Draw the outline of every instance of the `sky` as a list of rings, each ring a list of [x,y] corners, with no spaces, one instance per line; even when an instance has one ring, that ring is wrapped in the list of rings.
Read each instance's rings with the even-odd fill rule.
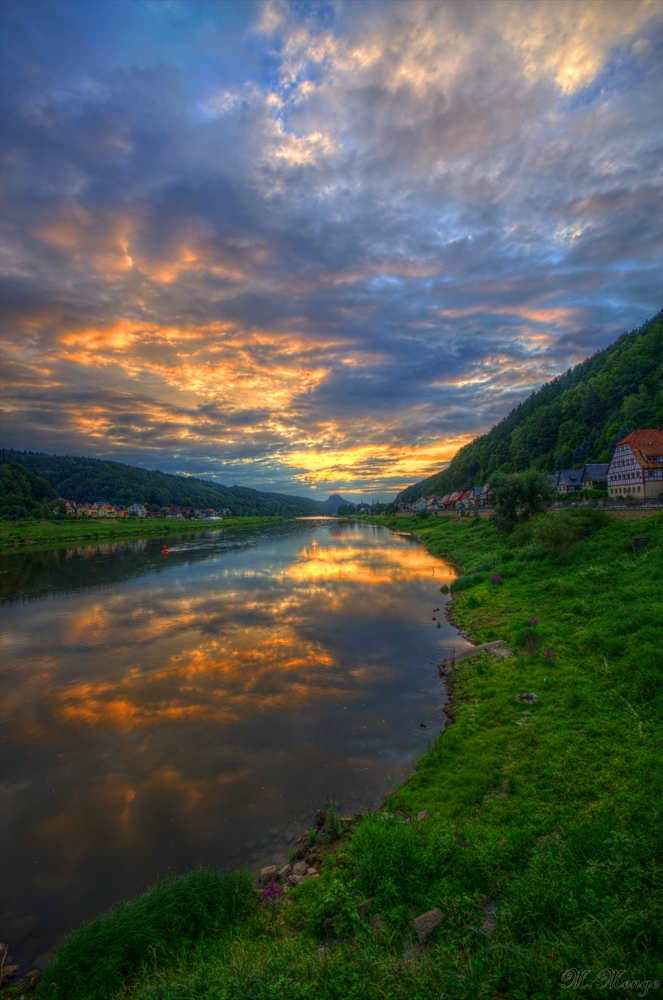
[[[110,458],[150,468],[324,499],[329,493],[385,498],[444,467],[459,447],[490,428],[540,385],[654,315],[662,306],[661,193],[663,6],[656,0],[460,0],[243,2],[199,0],[3,0],[2,15],[2,446]]]

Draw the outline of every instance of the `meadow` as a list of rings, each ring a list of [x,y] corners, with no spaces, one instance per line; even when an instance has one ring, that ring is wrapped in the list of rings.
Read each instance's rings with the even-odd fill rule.
[[[634,522],[589,515],[561,555],[537,542],[546,532],[518,528],[511,536],[499,534],[489,519],[370,519],[377,523],[416,532],[430,551],[455,562],[464,570],[453,586],[452,619],[478,643],[503,639],[512,655],[500,658],[481,653],[452,666],[449,678],[451,723],[431,744],[408,781],[390,795],[380,812],[366,816],[330,852],[319,876],[292,889],[280,901],[256,895],[246,872],[192,871],[106,913],[69,936],[37,987],[37,996],[92,1000],[118,996],[155,1000],[303,1000],[485,998],[547,1000],[590,985],[601,997],[660,996],[663,982],[663,514]],[[422,948],[413,932],[412,918],[437,906],[442,921]],[[31,996],[24,982],[4,990],[5,997]],[[324,921],[332,918],[337,938],[325,938]],[[632,537],[645,536],[648,542],[633,552]],[[517,701],[521,694],[536,694],[536,701]]]
[[[61,543],[92,542],[103,539],[117,540],[154,535],[177,534],[274,523],[281,521],[281,517],[247,517],[228,518],[217,522],[189,521],[185,519],[143,518],[102,519],[68,518],[41,520],[24,519],[0,521],[0,551],[25,545],[52,546]]]

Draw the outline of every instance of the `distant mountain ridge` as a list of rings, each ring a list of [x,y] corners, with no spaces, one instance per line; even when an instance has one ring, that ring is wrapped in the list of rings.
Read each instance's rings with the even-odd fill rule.
[[[663,424],[663,311],[634,331],[622,335],[612,344],[541,387],[487,433],[460,449],[446,469],[403,490],[396,500],[410,503],[425,495],[446,493],[484,484],[494,471],[514,472],[533,467],[549,472],[564,468],[581,467],[590,462],[609,462],[618,439],[637,427],[653,427]]]
[[[31,473],[42,478],[53,488],[57,495],[80,503],[102,501],[118,504],[138,503],[161,506],[178,505],[199,508],[229,508],[233,515],[271,515],[296,516],[334,514],[343,499],[335,495],[324,501],[269,492],[238,486],[229,487],[194,477],[188,477],[144,469],[113,461],[79,456],[64,456],[0,448],[0,462],[21,464]]]

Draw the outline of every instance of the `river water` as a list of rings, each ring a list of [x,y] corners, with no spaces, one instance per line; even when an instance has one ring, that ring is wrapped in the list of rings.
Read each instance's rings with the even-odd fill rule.
[[[2,611],[2,939],[24,966],[43,966],[64,933],[119,900],[144,890],[158,878],[202,864],[259,866],[284,859],[328,798],[334,798],[342,816],[377,807],[393,782],[401,783],[444,723],[445,694],[435,664],[451,648],[467,645],[445,619],[441,585],[452,581],[456,573],[410,537],[365,523],[301,518],[261,529],[217,531],[166,540],[154,539],[7,555],[0,558]]]

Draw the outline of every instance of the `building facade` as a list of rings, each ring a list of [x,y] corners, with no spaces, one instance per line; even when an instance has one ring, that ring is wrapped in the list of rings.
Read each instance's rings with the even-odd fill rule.
[[[618,443],[608,470],[608,492],[610,497],[631,496],[640,499],[651,499],[663,496],[663,428],[633,431]]]

